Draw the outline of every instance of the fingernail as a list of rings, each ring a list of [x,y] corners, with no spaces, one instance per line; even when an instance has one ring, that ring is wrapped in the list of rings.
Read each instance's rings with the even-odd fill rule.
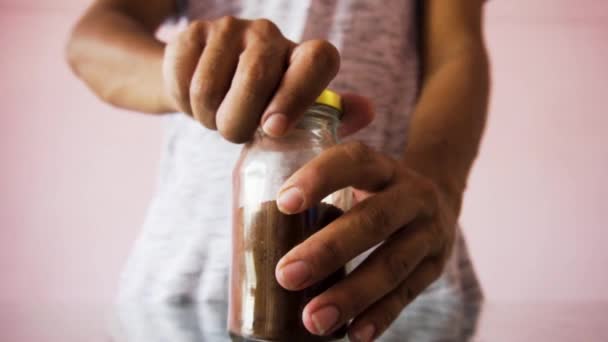
[[[266,134],[276,137],[281,136],[284,134],[287,128],[288,122],[286,115],[278,113],[276,114],[272,114],[267,118],[263,124],[263,129]]]
[[[287,213],[294,213],[298,212],[302,208],[304,201],[303,195],[300,190],[296,187],[291,187],[280,192],[277,200],[277,204],[280,210]]]
[[[354,339],[355,342],[368,342],[372,341],[372,338],[375,332],[375,328],[372,324],[368,324],[366,325],[365,325],[361,328],[356,330],[353,335]]]
[[[309,265],[303,261],[296,261],[288,264],[279,269],[278,276],[280,283],[286,285],[290,289],[294,289],[299,287],[310,279],[312,275],[312,271]]]
[[[331,328],[335,326],[337,322],[339,317],[339,313],[338,309],[334,306],[327,306],[311,314],[311,319],[319,335],[323,335],[328,332]]]

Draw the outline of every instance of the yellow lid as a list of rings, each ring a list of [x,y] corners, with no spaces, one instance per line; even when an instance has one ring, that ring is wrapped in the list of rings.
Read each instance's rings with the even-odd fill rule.
[[[315,103],[325,105],[333,108],[341,112],[342,110],[342,105],[341,96],[337,93],[331,90],[327,89],[325,89],[316,100]]]

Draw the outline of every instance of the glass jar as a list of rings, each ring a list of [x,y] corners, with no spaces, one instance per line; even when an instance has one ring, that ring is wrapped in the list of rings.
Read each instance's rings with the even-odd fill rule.
[[[342,189],[328,196],[311,208],[299,214],[287,215],[280,212],[276,203],[277,194],[282,184],[297,170],[324,150],[338,143],[336,133],[342,111],[340,96],[329,90],[325,90],[292,131],[282,138],[275,138],[265,135],[260,128],[253,140],[244,147],[233,174],[234,189],[233,204],[233,233],[230,299],[228,325],[233,341],[334,341],[344,337],[345,327],[340,328],[331,336],[321,337],[308,333],[302,322],[302,310],[310,300],[330,287],[345,276],[345,270],[341,269],[320,282],[301,291],[289,291],[281,287],[275,277],[275,269],[278,262],[287,252],[338,217],[351,206],[352,196],[350,189]]]

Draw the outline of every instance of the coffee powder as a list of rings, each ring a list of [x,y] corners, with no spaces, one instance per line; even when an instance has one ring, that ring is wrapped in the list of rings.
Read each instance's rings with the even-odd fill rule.
[[[332,274],[324,280],[306,289],[299,291],[289,291],[281,287],[275,277],[275,268],[279,260],[294,247],[344,213],[341,209],[328,204],[322,203],[300,214],[288,215],[281,213],[273,200],[254,206],[239,207],[234,217],[230,309],[229,328],[233,341],[280,341],[284,342],[315,341],[330,341],[344,337],[346,326],[342,327],[330,336],[321,337],[308,333],[302,322],[302,310],[310,300],[333,285],[346,275],[343,268]]]

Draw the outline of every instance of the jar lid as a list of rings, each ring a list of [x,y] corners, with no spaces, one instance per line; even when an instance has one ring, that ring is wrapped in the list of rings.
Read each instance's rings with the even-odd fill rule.
[[[342,104],[341,97],[338,93],[333,91],[329,89],[325,89],[319,96],[314,103],[327,106],[337,110],[341,113],[342,111]]]

